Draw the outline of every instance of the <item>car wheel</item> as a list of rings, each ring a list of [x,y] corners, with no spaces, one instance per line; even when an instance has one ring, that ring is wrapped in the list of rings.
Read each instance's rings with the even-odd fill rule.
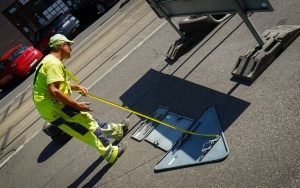
[[[22,81],[22,77],[20,75],[14,74],[12,75],[14,80],[16,83],[20,83]]]
[[[50,52],[50,47],[48,46],[46,47],[42,50],[42,51],[44,55],[45,56],[49,54]]]
[[[97,6],[98,14],[105,13],[106,11],[106,9],[104,5],[100,3],[97,3],[96,8]]]

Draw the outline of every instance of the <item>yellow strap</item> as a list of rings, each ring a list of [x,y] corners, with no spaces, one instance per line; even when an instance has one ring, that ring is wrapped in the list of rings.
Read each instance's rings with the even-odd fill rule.
[[[95,96],[91,94],[87,94],[84,96],[87,96],[91,98],[93,98],[97,100],[105,103],[116,107],[132,113],[134,114],[145,118],[166,126],[180,131],[184,133],[200,136],[209,137],[216,137],[219,135],[217,134],[202,134],[190,131],[188,131],[179,127],[177,127],[173,125],[166,123],[152,117],[142,114],[138,112],[122,106],[115,103],[111,102],[99,97]]]
[[[76,78],[77,77],[70,72],[70,71],[65,68],[65,71],[68,76],[75,82],[77,83],[80,81]]]

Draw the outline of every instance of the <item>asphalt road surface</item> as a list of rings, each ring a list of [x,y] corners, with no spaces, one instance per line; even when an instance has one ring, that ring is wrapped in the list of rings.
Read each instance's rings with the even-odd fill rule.
[[[239,56],[243,55],[255,45],[256,41],[238,15],[220,24],[193,48],[172,65],[167,64],[166,57],[169,47],[180,37],[164,19],[159,19],[146,2],[139,0],[131,0],[128,5],[110,17],[102,24],[96,23],[87,29],[89,34],[77,36],[71,59],[64,61],[68,68],[81,80],[80,84],[90,87],[90,93],[149,115],[157,105],[169,107],[172,112],[195,120],[209,106],[213,105],[216,109],[229,149],[229,156],[220,162],[177,169],[158,173],[153,171],[155,166],[166,153],[145,141],[138,142],[130,137],[137,128],[139,121],[143,119],[133,114],[89,98],[80,97],[75,92],[73,97],[83,101],[92,101],[93,116],[109,122],[120,122],[127,117],[131,119],[132,127],[124,139],[130,143],[129,148],[114,165],[110,165],[100,157],[96,151],[75,139],[63,145],[57,145],[40,130],[44,122],[39,116],[32,103],[30,85],[11,100],[1,110],[1,139],[2,153],[0,175],[1,187],[158,187],[300,187],[299,132],[300,64],[300,39],[298,38],[252,83],[232,78],[231,72]],[[298,0],[285,1],[271,0],[274,12],[262,13],[254,13],[250,18],[260,33],[279,25],[300,25],[298,17],[300,13]],[[182,18],[175,18],[176,23]]]

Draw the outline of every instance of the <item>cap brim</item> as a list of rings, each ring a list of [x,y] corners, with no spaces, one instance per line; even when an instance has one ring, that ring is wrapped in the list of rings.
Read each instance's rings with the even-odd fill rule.
[[[69,43],[71,45],[75,43],[75,41],[67,40],[59,40],[54,42],[48,45],[51,47],[53,47],[64,43],[65,42]]]
[[[75,43],[75,41],[74,41],[69,40],[65,42],[71,43],[69,44],[71,45]]]

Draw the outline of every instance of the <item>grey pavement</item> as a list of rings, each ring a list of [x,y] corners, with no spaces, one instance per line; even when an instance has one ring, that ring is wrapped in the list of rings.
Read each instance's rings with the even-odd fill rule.
[[[102,159],[96,151],[74,138],[64,145],[57,145],[40,130],[43,120],[39,119],[37,113],[30,103],[30,97],[26,100],[27,110],[26,116],[31,122],[32,131],[22,137],[25,141],[4,165],[0,170],[1,187],[149,187],[300,187],[299,132],[300,64],[300,38],[296,39],[254,83],[232,79],[231,71],[238,57],[244,54],[257,43],[238,15],[219,25],[202,41],[172,65],[166,63],[166,53],[170,46],[179,36],[171,26],[162,19],[158,19],[143,0],[131,0],[130,4],[121,11],[117,13],[90,36],[78,43],[74,49],[72,58],[66,62],[69,69],[76,73],[82,84],[90,87],[90,93],[149,115],[157,105],[168,106],[172,112],[195,119],[210,105],[215,106],[230,150],[228,158],[220,162],[177,169],[158,173],[154,172],[154,167],[166,153],[145,141],[139,142],[130,138],[131,134],[136,130],[140,117],[90,98],[82,97],[78,100],[92,102],[93,115],[109,122],[120,122],[127,117],[131,119],[132,127],[124,139],[129,142],[129,148],[115,164],[111,165]],[[300,13],[298,0],[285,1],[271,0],[275,12],[267,13],[255,13],[250,17],[260,33],[278,25],[300,25],[298,17]],[[18,120],[18,126],[25,126],[22,120]]]

